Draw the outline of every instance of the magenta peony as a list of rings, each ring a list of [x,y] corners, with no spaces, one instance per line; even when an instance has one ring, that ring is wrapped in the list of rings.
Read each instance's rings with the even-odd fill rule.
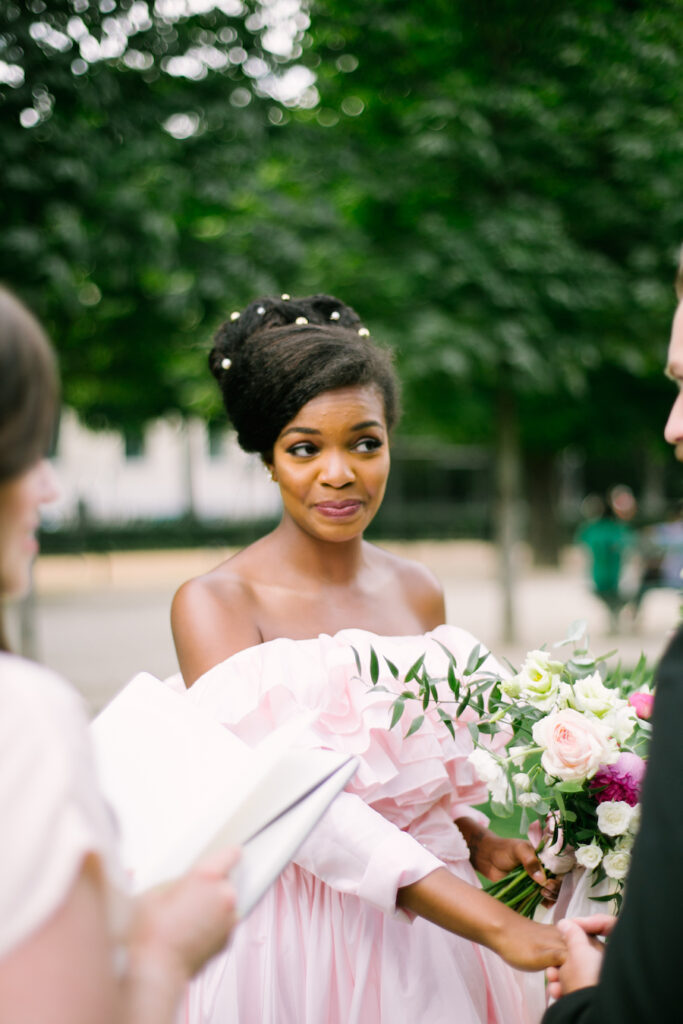
[[[652,714],[654,699],[654,694],[639,691],[631,694],[628,698],[628,702],[635,710],[637,715],[640,719],[649,720]]]
[[[644,760],[635,754],[627,752],[621,754],[615,763],[600,767],[591,782],[591,790],[600,790],[594,794],[598,803],[609,801],[623,801],[634,807],[639,801],[642,782],[646,766]]]

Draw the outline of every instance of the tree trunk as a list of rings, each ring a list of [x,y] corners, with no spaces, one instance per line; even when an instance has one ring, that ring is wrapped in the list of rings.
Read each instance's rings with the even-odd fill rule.
[[[497,502],[496,517],[502,597],[502,638],[505,643],[514,642],[516,635],[514,608],[514,588],[516,576],[516,549],[520,534],[520,496],[521,464],[518,414],[515,394],[504,384],[498,391],[497,402],[497,450],[496,454],[497,472]]]
[[[533,455],[526,460],[527,472],[526,476],[529,507],[529,532],[533,555],[534,564],[555,567],[559,566],[562,537],[558,519],[558,478],[556,457],[551,454]]]

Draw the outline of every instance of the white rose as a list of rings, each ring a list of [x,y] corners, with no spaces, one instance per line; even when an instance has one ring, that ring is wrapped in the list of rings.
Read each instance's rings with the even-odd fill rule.
[[[628,830],[633,812],[632,807],[624,801],[606,801],[598,805],[597,814],[598,828],[604,835],[613,836],[621,836]]]
[[[629,830],[628,832],[619,837],[615,845],[615,850],[624,850],[628,852],[632,850],[635,841],[635,837]]]
[[[524,700],[541,710],[549,711],[555,704],[561,681],[560,676],[563,666],[561,662],[551,660],[547,652],[536,650],[529,653],[520,673],[511,680],[511,686],[518,688],[519,696]]]
[[[641,821],[641,804],[639,803],[632,807],[632,814],[629,826],[629,831],[634,838],[636,836],[639,830]]]
[[[573,705],[577,710],[591,713],[597,717],[601,718],[616,707],[620,701],[618,693],[604,686],[600,673],[596,672],[588,676],[575,681],[573,689]]]
[[[625,878],[628,872],[630,861],[630,853],[625,850],[615,850],[606,854],[603,860],[603,865],[606,875],[610,878],[617,880],[621,880]]]
[[[583,715],[570,707],[550,714],[535,724],[532,731],[534,740],[543,750],[541,761],[543,768],[549,775],[564,781],[583,781],[592,777],[601,765],[612,763],[618,758],[619,752],[607,728],[598,719]]]
[[[593,870],[598,867],[603,857],[600,847],[594,843],[577,847],[575,854],[577,863],[581,866],[589,870]]]
[[[517,773],[512,777],[512,781],[518,793],[527,793],[531,788],[531,780],[528,774],[521,772],[523,773]]]

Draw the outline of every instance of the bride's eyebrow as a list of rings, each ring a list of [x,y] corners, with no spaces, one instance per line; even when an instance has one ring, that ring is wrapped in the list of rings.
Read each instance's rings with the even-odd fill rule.
[[[377,427],[383,430],[383,425],[381,422],[373,420],[367,420],[354,425],[350,429],[354,431],[370,428],[368,427]]]
[[[319,429],[310,428],[302,426],[293,426],[283,431],[282,435],[283,437],[289,434],[294,433],[298,433],[312,435],[318,435],[321,433]]]

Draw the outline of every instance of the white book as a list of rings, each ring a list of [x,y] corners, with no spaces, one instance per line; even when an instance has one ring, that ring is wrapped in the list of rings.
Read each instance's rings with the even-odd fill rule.
[[[90,725],[100,785],[119,822],[122,858],[136,893],[179,876],[209,851],[232,845],[242,846],[241,860],[231,873],[237,894],[237,908],[241,917],[247,914],[288,863],[327,808],[357,770],[358,759],[329,750],[297,747],[296,742],[316,717],[305,714],[281,727],[253,749],[193,704],[190,698],[145,672],[133,678]]]

